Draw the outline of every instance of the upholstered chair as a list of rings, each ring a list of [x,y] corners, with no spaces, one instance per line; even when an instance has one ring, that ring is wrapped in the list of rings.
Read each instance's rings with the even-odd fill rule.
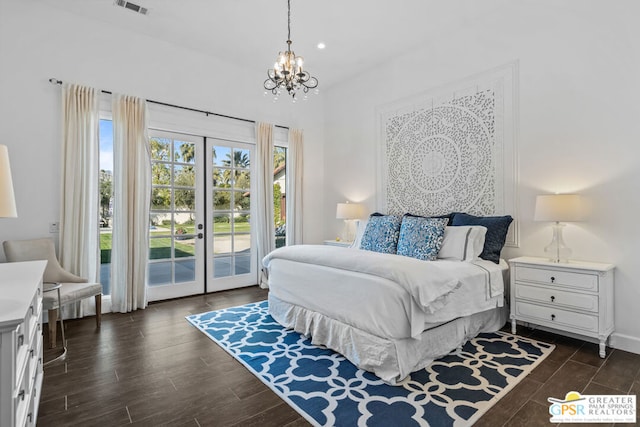
[[[48,260],[43,279],[44,283],[60,283],[60,304],[57,292],[44,292],[43,297],[43,309],[48,310],[49,343],[51,348],[56,347],[56,324],[58,319],[60,307],[90,297],[95,297],[96,311],[96,327],[100,329],[101,319],[101,307],[102,287],[100,283],[90,283],[85,279],[75,275],[63,269],[57,260],[54,245],[52,239],[44,238],[43,239],[4,241],[3,246],[7,261],[12,262],[39,260]]]

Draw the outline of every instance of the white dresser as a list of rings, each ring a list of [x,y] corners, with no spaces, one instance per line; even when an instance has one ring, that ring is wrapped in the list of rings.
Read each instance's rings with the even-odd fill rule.
[[[35,426],[37,415],[43,376],[42,302],[42,278],[47,261],[31,261],[27,262],[0,264],[0,426]]]
[[[511,315],[512,333],[516,334],[516,321],[518,320],[576,334],[599,339],[599,356],[604,358],[607,339],[614,329],[613,289],[614,285],[614,265],[609,264],[574,261],[566,263],[553,263],[544,258],[522,257],[509,260],[511,282]]]

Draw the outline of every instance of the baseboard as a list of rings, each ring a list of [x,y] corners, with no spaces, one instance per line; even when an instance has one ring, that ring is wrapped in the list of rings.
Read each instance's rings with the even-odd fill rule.
[[[634,353],[640,354],[640,338],[613,332],[610,336],[607,345],[609,347]],[[518,325],[522,325],[524,326],[542,330],[556,334],[570,337],[597,344],[599,343],[598,339],[566,331],[559,330],[525,322],[518,321]]]
[[[616,333],[614,332],[610,338],[610,346],[614,348],[638,354],[640,354],[640,338],[622,334]]]

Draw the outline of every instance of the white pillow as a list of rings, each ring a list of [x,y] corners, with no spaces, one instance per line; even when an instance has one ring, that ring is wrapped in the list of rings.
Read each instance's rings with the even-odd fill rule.
[[[356,229],[356,234],[354,240],[354,242],[349,246],[352,248],[360,249],[361,240],[365,230],[368,222],[368,218],[364,220],[357,220]]]
[[[487,228],[483,226],[476,226],[449,226],[445,227],[444,237],[443,242],[437,257],[439,259],[466,261],[472,261],[478,258],[482,252],[484,245]]]

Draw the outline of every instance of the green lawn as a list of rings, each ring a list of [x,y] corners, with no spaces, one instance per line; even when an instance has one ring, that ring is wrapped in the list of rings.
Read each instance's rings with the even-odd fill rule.
[[[159,238],[150,239],[150,259],[161,259],[170,258],[171,244],[171,237]],[[112,233],[100,233],[101,264],[107,264],[111,262],[112,237]],[[193,244],[175,241],[175,258],[194,256],[195,252]],[[214,223],[214,233],[229,233],[232,226],[228,223]],[[250,232],[250,223],[235,223],[235,231],[239,233],[246,232]],[[166,236],[169,232],[165,230],[151,230],[150,236]],[[187,234],[195,234],[195,225],[178,226],[184,228]]]

